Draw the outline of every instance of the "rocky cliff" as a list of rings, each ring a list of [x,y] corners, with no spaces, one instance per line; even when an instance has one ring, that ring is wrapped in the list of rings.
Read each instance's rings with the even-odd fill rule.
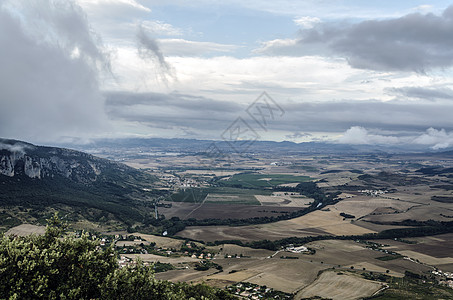
[[[37,146],[20,141],[0,139],[0,208],[4,212],[0,214],[0,225],[9,224],[10,220],[27,220],[44,219],[52,209],[60,211],[75,221],[83,219],[105,222],[115,220],[128,225],[141,220],[154,212],[154,199],[159,196],[159,192],[154,189],[156,178],[150,174],[134,169],[123,164],[96,157],[82,152],[61,148]]]
[[[61,176],[78,183],[88,183],[93,182],[99,179],[105,179],[105,173],[109,172],[113,169],[120,174],[133,171],[133,169],[121,164],[92,156],[92,155],[77,151],[62,148],[35,146],[31,144],[13,140],[8,140],[0,139],[0,174],[10,177],[23,176],[40,179],[47,178],[52,178],[56,176]]]

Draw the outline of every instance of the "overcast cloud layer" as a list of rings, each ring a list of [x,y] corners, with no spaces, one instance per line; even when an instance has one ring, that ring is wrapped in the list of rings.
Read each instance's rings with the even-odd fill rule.
[[[103,100],[98,84],[98,67],[108,66],[108,61],[89,30],[86,18],[79,7],[68,2],[41,1],[37,3],[2,2],[0,13],[0,67],[0,94],[1,100],[0,121],[0,136],[21,138],[29,140],[50,140],[67,136],[83,136],[86,131],[93,133],[103,128],[105,119]]]
[[[35,4],[29,1],[0,0],[0,133],[0,137],[15,138],[35,142],[85,141],[92,138],[137,136],[152,137],[178,137],[219,139],[223,131],[239,116],[254,126],[245,110],[265,90],[285,111],[284,117],[271,123],[260,135],[261,139],[304,141],[326,141],[355,144],[417,144],[441,150],[453,146],[453,6],[447,1],[432,1],[428,4],[420,1],[370,1],[359,4],[355,1],[277,1],[273,2],[251,1],[182,1],[112,0],[85,1],[45,0]]]

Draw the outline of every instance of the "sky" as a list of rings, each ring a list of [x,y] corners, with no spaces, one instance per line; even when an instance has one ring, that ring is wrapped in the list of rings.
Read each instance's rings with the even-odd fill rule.
[[[353,144],[425,145],[433,149],[445,149],[453,146],[453,1],[322,0],[314,1],[198,0],[186,1],[132,0],[0,0],[0,137],[19,139],[37,143],[85,143],[98,138],[144,137],[187,138],[225,140],[238,123],[257,139],[266,140],[303,142],[312,141]]]

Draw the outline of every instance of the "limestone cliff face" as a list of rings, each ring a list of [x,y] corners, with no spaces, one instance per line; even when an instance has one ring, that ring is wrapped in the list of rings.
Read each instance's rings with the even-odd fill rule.
[[[13,154],[9,155],[5,155],[3,154],[0,158],[0,174],[12,177],[15,173],[14,172],[15,160],[16,162],[15,158]]]
[[[50,147],[41,147],[17,141],[7,140],[0,139],[0,175],[10,176],[8,177],[23,176],[39,179],[48,178],[52,178],[56,176],[62,176],[79,183],[89,183],[95,181],[107,171],[113,169],[126,172],[129,168],[127,166],[99,158],[93,156],[85,153],[67,149]]]
[[[20,211],[20,218],[35,220],[40,217],[47,217],[50,208],[62,212],[73,220],[87,220],[95,222],[126,222],[130,225],[154,212],[152,205],[159,194],[153,191],[157,179],[149,173],[134,169],[123,164],[96,157],[86,153],[62,148],[37,146],[20,141],[0,139],[0,208],[8,207],[14,209],[8,211]]]

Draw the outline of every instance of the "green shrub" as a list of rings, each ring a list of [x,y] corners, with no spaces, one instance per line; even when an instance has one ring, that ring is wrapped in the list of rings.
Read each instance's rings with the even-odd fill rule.
[[[32,235],[23,237],[0,236],[0,299],[187,299],[191,297],[209,299],[234,299],[229,293],[202,285],[190,285],[182,283],[175,284],[165,281],[159,281],[154,278],[153,271],[153,266],[145,266],[139,261],[135,267],[118,268],[116,254],[112,247],[105,249],[98,248],[98,241],[89,240],[87,234],[78,239],[73,236],[64,236],[65,227],[56,215],[48,221],[45,234],[41,236]]]

